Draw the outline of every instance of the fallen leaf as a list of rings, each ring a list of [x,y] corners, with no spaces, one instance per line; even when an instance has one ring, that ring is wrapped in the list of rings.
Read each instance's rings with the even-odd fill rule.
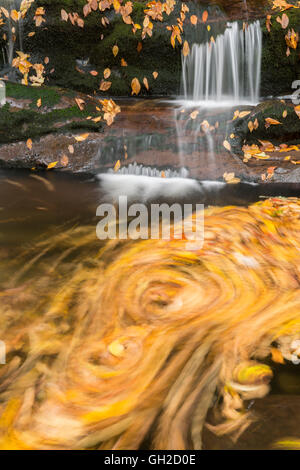
[[[134,78],[131,83],[132,93],[132,95],[138,95],[140,93],[141,87],[139,80],[136,78]]]
[[[53,168],[57,165],[58,161],[54,161],[56,162],[52,162],[48,164],[47,169],[48,170]]]
[[[226,150],[231,151],[231,147],[230,143],[226,140],[224,140],[223,145],[224,146]]]
[[[87,134],[78,135],[80,136],[75,136],[75,140],[78,142],[80,142],[84,141],[88,138],[89,134],[90,133],[85,133]]]
[[[117,171],[118,171],[121,166],[120,161],[121,160],[118,160],[115,165],[114,168],[115,173]]]
[[[117,45],[115,45],[112,49],[113,55],[116,57],[118,55],[119,49]]]

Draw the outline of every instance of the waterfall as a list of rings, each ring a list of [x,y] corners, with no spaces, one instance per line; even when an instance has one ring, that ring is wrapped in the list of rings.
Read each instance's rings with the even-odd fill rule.
[[[215,101],[219,102],[226,101],[236,102],[243,101],[257,102],[259,97],[261,65],[262,41],[261,22],[257,21],[241,29],[238,22],[228,23],[225,32],[213,40],[204,44],[193,44],[189,55],[182,58],[182,82],[185,99],[196,101]]]
[[[7,34],[7,43],[5,47],[2,51],[4,64],[5,65],[11,66],[14,54],[16,39],[16,32],[18,29],[18,39],[17,46],[18,50],[23,51],[23,20],[21,17],[17,23],[16,23],[9,17],[6,24]],[[1,6],[4,6],[10,13],[12,9],[20,10],[21,0],[1,0]]]

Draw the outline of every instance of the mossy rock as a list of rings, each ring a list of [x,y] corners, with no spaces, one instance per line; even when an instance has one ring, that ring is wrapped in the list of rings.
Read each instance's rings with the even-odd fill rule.
[[[82,12],[82,8],[86,4],[86,0],[70,0],[66,1],[50,0],[38,0],[37,6],[45,6],[47,22],[37,29],[30,22],[27,26],[28,31],[35,30],[35,35],[25,40],[24,49],[30,52],[32,62],[42,62],[47,55],[51,60],[46,67],[48,84],[60,86],[88,93],[99,90],[99,86],[104,69],[108,67],[112,69],[111,81],[112,85],[108,93],[113,96],[127,96],[131,94],[131,81],[135,76],[142,82],[145,76],[148,80],[151,90],[142,87],[141,95],[166,95],[175,94],[179,90],[181,70],[181,59],[180,46],[173,49],[170,43],[170,32],[165,28],[169,24],[175,24],[179,11],[179,4],[170,17],[166,16],[166,23],[155,22],[153,37],[142,41],[143,49],[139,54],[136,47],[141,39],[141,30],[133,34],[131,25],[125,24],[120,16],[111,11],[105,12],[110,22],[107,28],[103,28],[100,21],[99,12],[93,12],[85,18],[85,27],[81,28],[61,20],[61,8],[69,12]],[[132,17],[135,23],[142,24],[146,2],[133,2],[133,10]],[[87,67],[76,66],[76,59],[88,58],[90,59]],[[119,48],[119,54],[115,58],[111,50],[116,43]],[[122,57],[128,63],[128,67],[121,67],[121,61]],[[159,73],[159,79],[155,80],[152,75],[155,70]],[[93,76],[89,72],[95,69],[99,75]],[[103,33],[105,39],[99,40]]]
[[[296,50],[290,48],[290,57],[286,55],[287,48],[285,36],[290,28],[300,33],[300,9],[292,9],[283,12],[289,17],[289,25],[285,30],[275,19],[283,14],[277,13],[270,18],[272,24],[269,33],[266,27],[265,20],[262,21],[263,42],[262,65],[261,96],[276,96],[287,93],[292,94],[292,82],[300,78],[299,44]]]
[[[6,83],[7,99],[21,100],[20,106],[26,102],[26,107],[21,108],[17,107],[12,103],[7,103],[0,108],[0,144],[25,140],[29,138],[35,139],[47,134],[51,133],[89,130],[94,132],[98,132],[102,131],[103,126],[102,122],[98,123],[85,119],[89,116],[95,117],[99,115],[92,104],[88,103],[85,109],[82,112],[75,103],[70,100],[70,105],[66,107],[56,107],[60,102],[61,98],[68,96],[72,99],[72,92],[56,88],[42,87],[37,88],[16,84]],[[40,97],[42,101],[41,109],[37,107],[36,102]]]
[[[283,143],[292,144],[300,144],[300,120],[296,113],[293,105],[285,103],[279,100],[269,100],[261,103],[253,109],[250,114],[243,118],[239,118],[231,122],[228,131],[228,135],[235,135],[232,139],[228,138],[234,153],[241,154],[241,149],[244,144],[259,144],[259,140],[271,141],[274,145]],[[257,119],[259,125],[257,129],[250,132],[248,125],[251,120],[252,124]],[[266,128],[266,118],[272,118],[281,124],[271,125]],[[283,114],[286,110],[287,115],[284,119]]]

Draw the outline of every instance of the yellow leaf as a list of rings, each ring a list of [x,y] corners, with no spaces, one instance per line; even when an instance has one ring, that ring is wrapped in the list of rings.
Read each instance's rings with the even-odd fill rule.
[[[111,74],[111,70],[108,68],[106,68],[103,73],[104,78],[107,79],[109,78]]]
[[[282,353],[276,348],[271,348],[272,360],[277,363],[284,364],[284,359]]]
[[[89,135],[89,133],[85,133],[87,134],[78,135],[80,136],[75,136],[75,140],[78,142],[81,142],[86,140]]]
[[[56,162],[50,162],[52,163],[48,164],[47,169],[48,170],[53,168],[57,165],[58,161],[54,161]]]
[[[116,57],[118,55],[119,49],[117,45],[115,45],[112,49],[113,55]]]
[[[42,104],[42,101],[40,97],[37,101],[37,107],[40,108]]]
[[[117,171],[118,171],[121,166],[120,161],[121,160],[118,160],[115,165],[114,168],[115,173]]]
[[[29,138],[26,143],[27,147],[27,148],[31,150],[32,148],[32,140]]]

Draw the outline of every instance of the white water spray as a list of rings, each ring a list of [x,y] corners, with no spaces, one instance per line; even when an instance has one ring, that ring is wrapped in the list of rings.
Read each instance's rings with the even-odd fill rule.
[[[224,34],[219,36],[213,41],[203,44],[194,44],[191,49],[190,54],[182,59],[182,82],[185,99],[196,101],[229,101],[234,102],[249,101],[255,104],[259,99],[261,67],[262,41],[261,22],[257,21],[241,29],[238,22],[228,23]]]

